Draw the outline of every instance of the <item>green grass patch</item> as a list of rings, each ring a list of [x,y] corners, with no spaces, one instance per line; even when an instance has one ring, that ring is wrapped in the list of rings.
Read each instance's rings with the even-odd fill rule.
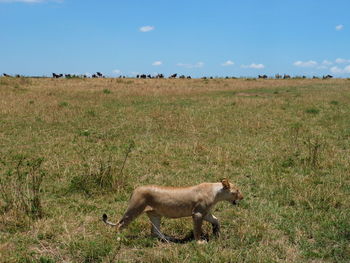
[[[315,115],[319,113],[321,111],[319,109],[315,108],[309,108],[305,110],[306,113]]]
[[[349,262],[350,183],[348,175],[350,148],[350,88],[346,79],[319,80],[299,79],[262,81],[239,79],[216,80],[138,79],[81,79],[69,80],[0,78],[1,100],[6,103],[0,103],[0,261],[11,262],[260,262]],[[216,239],[212,236],[211,225],[205,221],[203,228],[209,239],[208,244],[201,246],[192,241],[181,244],[167,244],[150,237],[150,224],[146,215],[140,216],[121,233],[118,241],[115,231],[101,222],[101,216],[104,212],[116,223],[125,212],[131,192],[137,186],[151,184],[179,186],[217,181],[226,176],[240,188],[245,198],[239,205],[234,207],[228,203],[220,203],[211,211],[220,220],[222,235]],[[192,231],[192,218],[162,220],[162,230],[167,234],[182,239]],[[24,87],[27,93],[15,92]]]

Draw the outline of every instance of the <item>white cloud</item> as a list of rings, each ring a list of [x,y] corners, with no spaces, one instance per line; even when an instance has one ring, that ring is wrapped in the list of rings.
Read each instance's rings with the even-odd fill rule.
[[[317,69],[327,69],[329,66],[333,65],[333,62],[332,62],[328,60],[323,60],[322,63],[319,64],[321,65],[317,66]]]
[[[344,70],[345,73],[350,73],[350,65],[349,65],[345,67]]]
[[[338,58],[334,61],[338,64],[350,63],[350,60],[341,58]]]
[[[334,74],[341,74],[342,73],[342,69],[336,66],[335,66],[331,68],[330,67],[330,71]]]
[[[158,66],[162,65],[162,61],[156,61],[151,64],[154,66]]]
[[[117,69],[116,69],[111,72],[114,74],[121,74],[121,70]]]
[[[322,65],[329,66],[333,64],[333,62],[327,60],[323,60]]]
[[[190,64],[178,63],[177,66],[188,68],[200,68],[204,66],[204,63],[202,62],[198,62],[195,64]]]
[[[148,32],[153,30],[156,28],[153,26],[143,26],[138,29],[142,32]]]
[[[340,68],[336,66],[335,66],[331,68],[330,67],[330,71],[334,74],[346,74],[350,73],[350,65],[347,66],[343,68]]]
[[[343,29],[344,27],[344,25],[340,24],[336,26],[335,29],[335,30],[339,31]]]
[[[241,65],[242,68],[247,68],[258,69],[262,69],[266,67],[264,66],[266,65],[253,63],[249,65]]]
[[[301,61],[297,61],[293,63],[294,66],[301,67],[314,67],[318,65],[318,63],[312,60],[308,61],[304,61],[306,62]]]
[[[221,65],[223,66],[230,66],[234,65],[234,62],[230,60],[228,60]]]

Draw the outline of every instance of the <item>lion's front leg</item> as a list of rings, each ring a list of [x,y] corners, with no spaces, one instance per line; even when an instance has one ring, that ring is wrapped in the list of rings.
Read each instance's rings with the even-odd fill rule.
[[[220,225],[218,220],[215,216],[211,214],[207,214],[204,218],[204,220],[212,224],[213,232],[213,234],[217,237],[221,236],[220,235]]]

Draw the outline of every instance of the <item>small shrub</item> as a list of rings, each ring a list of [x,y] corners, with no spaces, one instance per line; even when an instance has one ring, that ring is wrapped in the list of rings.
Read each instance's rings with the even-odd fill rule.
[[[319,109],[315,108],[309,108],[305,110],[306,113],[315,115],[319,113],[321,111]]]
[[[69,104],[66,102],[60,102],[59,105],[59,107],[67,107]]]
[[[79,135],[82,136],[87,136],[85,137],[90,136],[91,132],[88,130],[83,130],[79,132]]]
[[[86,113],[87,115],[92,117],[96,117],[96,112],[93,110],[88,110]]]
[[[330,104],[335,105],[339,105],[339,102],[337,101],[332,100],[330,103]]]
[[[283,160],[282,165],[283,168],[293,167],[295,164],[295,160],[291,157],[286,158],[288,159]]]
[[[108,89],[104,89],[103,92],[105,94],[110,94],[112,92]]]

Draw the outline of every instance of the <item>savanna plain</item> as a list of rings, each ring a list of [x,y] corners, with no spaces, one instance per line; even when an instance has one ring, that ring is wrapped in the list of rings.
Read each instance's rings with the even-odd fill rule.
[[[0,79],[0,262],[293,262],[350,262],[350,80],[344,79],[315,80],[305,79],[274,80],[236,79],[66,79],[4,78]],[[238,186],[245,198],[237,207],[225,202],[218,203],[213,212],[221,224],[221,237],[213,238],[210,224],[204,223],[203,230],[210,235],[206,245],[197,245],[195,241],[180,243],[167,243],[150,237],[150,224],[146,215],[139,216],[118,238],[113,228],[106,226],[101,220],[102,213],[107,213],[113,222],[120,219],[125,210],[132,190],[138,186],[148,184],[185,186],[208,182],[216,182],[225,177]],[[192,230],[192,218],[162,219],[162,229],[166,234],[180,238],[187,237]]]

